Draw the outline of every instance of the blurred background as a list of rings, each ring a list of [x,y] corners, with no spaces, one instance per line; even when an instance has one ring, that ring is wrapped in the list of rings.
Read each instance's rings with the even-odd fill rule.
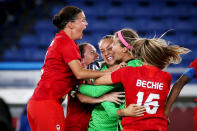
[[[17,127],[18,119],[25,105],[32,94],[40,77],[40,69],[43,63],[46,51],[53,38],[58,31],[52,24],[52,18],[62,8],[67,5],[74,5],[84,10],[89,24],[84,33],[83,39],[76,42],[88,42],[94,45],[98,49],[97,43],[104,35],[111,34],[120,29],[128,27],[134,29],[142,37],[146,37],[151,38],[155,36],[159,37],[166,31],[171,30],[163,37],[172,43],[189,48],[193,51],[187,55],[183,55],[183,61],[177,65],[170,65],[166,70],[172,74],[173,78],[173,83],[177,80],[187,67],[191,61],[197,57],[197,0],[0,0],[0,84],[0,97],[3,98],[8,105],[12,118],[12,126],[14,130]],[[196,80],[192,80],[183,90],[176,103],[175,103],[170,117],[171,123],[168,130],[171,131],[194,131],[193,111],[194,105],[195,107],[194,99],[197,95],[197,84]]]

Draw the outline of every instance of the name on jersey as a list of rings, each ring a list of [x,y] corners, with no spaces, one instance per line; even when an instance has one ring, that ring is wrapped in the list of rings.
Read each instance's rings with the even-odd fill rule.
[[[138,87],[151,88],[152,89],[163,90],[163,83],[156,82],[148,81],[137,79],[136,86]]]

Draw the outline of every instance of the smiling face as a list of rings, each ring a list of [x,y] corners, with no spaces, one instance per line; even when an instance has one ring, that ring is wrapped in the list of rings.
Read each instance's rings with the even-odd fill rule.
[[[102,57],[105,62],[106,62],[108,66],[111,66],[115,64],[114,56],[114,52],[112,50],[112,46],[113,40],[109,38],[108,39],[104,39],[100,41],[99,45],[99,49]]]
[[[72,21],[72,27],[71,31],[72,39],[75,40],[82,39],[83,34],[83,30],[85,29],[88,24],[86,20],[86,18],[84,12],[80,12],[77,16],[75,20]]]

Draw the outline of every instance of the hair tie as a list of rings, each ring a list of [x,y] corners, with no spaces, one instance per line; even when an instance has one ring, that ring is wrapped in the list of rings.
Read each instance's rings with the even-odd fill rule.
[[[118,31],[118,36],[120,40],[128,49],[132,50],[134,48],[128,44],[124,39],[121,33],[121,31]]]

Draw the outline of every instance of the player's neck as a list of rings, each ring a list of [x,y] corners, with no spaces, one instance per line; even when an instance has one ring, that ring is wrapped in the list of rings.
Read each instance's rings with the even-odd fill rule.
[[[132,59],[135,59],[130,55],[125,55],[125,57],[123,57],[122,62],[124,62],[128,61]]]
[[[63,31],[66,33],[69,38],[73,40],[71,33],[71,30],[67,28],[66,27]]]

